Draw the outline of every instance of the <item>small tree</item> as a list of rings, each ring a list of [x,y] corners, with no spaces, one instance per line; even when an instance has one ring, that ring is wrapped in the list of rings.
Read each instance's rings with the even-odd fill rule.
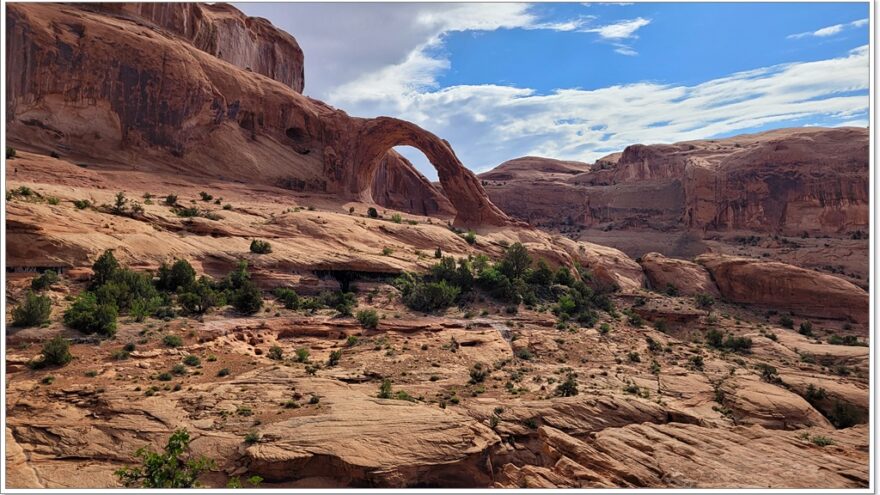
[[[238,312],[249,315],[257,313],[262,307],[263,301],[261,292],[249,279],[242,283],[240,288],[235,291],[232,298],[232,305]]]
[[[92,267],[93,271],[92,281],[95,286],[99,286],[104,284],[109,281],[119,268],[119,264],[114,255],[113,250],[108,249],[96,260]]]
[[[119,469],[114,473],[126,487],[161,488],[190,488],[198,486],[197,478],[205,471],[212,468],[214,464],[213,460],[203,457],[183,456],[189,450],[190,436],[186,429],[178,429],[172,434],[167,443],[163,453],[156,452],[144,446],[135,452],[135,456],[141,459],[141,465]]]
[[[371,329],[376,329],[378,325],[379,321],[379,316],[375,309],[367,309],[366,310],[362,310],[357,313],[356,317],[359,322],[364,328]]]
[[[275,345],[269,348],[268,357],[273,360],[281,361],[283,358],[283,349],[279,346]]]
[[[499,264],[499,270],[510,279],[520,278],[525,274],[531,263],[531,259],[526,248],[521,243],[517,242],[510,246],[507,250],[503,258]]]
[[[442,259],[442,252],[440,247],[437,247],[435,251],[434,256],[437,259]]]
[[[378,211],[373,207],[369,207],[367,211],[367,216],[370,218],[378,218]]]
[[[298,294],[293,289],[287,288],[276,288],[274,293],[279,302],[283,304],[286,309],[294,310],[299,308],[300,304],[300,300]]]
[[[124,214],[127,208],[126,204],[129,200],[125,197],[125,193],[120,191],[115,196],[114,204],[112,209],[113,213],[119,215]]]
[[[566,380],[559,384],[556,390],[556,394],[563,397],[568,397],[578,395],[578,388],[575,373],[568,373]]]
[[[392,396],[392,385],[391,380],[386,378],[382,382],[379,389],[379,393],[377,394],[377,398],[386,399],[390,399]]]
[[[159,266],[157,285],[159,289],[167,291],[176,291],[181,288],[187,289],[195,283],[196,275],[196,271],[187,260],[180,259],[175,261],[170,267],[164,262]]]
[[[49,319],[51,308],[51,300],[46,296],[41,296],[29,291],[26,296],[24,303],[13,310],[13,325],[19,327],[29,327],[41,325]]]
[[[337,365],[342,356],[342,350],[335,350],[330,353],[328,360],[327,365],[331,367]]]
[[[41,362],[42,365],[63,366],[70,362],[73,358],[69,350],[70,348],[69,342],[60,335],[57,335],[43,344],[42,351],[43,358]]]

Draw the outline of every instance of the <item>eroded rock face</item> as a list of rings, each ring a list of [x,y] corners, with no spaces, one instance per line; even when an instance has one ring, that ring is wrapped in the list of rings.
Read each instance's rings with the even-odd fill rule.
[[[741,230],[798,235],[804,232],[812,234],[836,234],[868,229],[868,131],[862,128],[792,128],[715,140],[692,141],[667,145],[632,145],[591,165],[536,157],[527,157],[509,161],[479,176],[484,180],[491,198],[506,212],[536,224],[623,229],[644,228],[661,231],[678,228],[718,231]]]
[[[371,188],[371,194],[374,201],[381,205],[421,215],[454,215],[455,210],[449,200],[422,175],[405,158],[391,149],[383,158],[375,174]]]
[[[840,278],[782,263],[730,256],[712,255],[702,255],[695,259],[711,273],[722,296],[727,300],[739,303],[753,304],[807,316],[848,320],[863,323],[868,321],[869,296],[866,291]]]
[[[698,264],[683,260],[668,258],[658,253],[649,253],[641,257],[640,263],[652,288],[663,291],[670,287],[674,287],[679,294],[688,295],[695,295],[701,293],[709,294],[718,297],[718,290],[705,268]]]
[[[288,38],[263,21],[247,21],[229,7],[120,7],[122,15],[71,6],[22,4],[8,6],[7,73],[7,126],[9,142],[20,148],[55,152],[78,160],[130,169],[205,177],[220,180],[271,184],[301,192],[326,193],[346,199],[370,201],[374,177],[388,151],[396,145],[412,145],[423,151],[437,168],[440,180],[457,212],[456,223],[463,226],[510,224],[508,217],[490,202],[476,177],[461,164],[447,142],[409,122],[388,118],[356,119],[321,102],[304,97],[287,84],[235,66],[217,57],[245,64],[252,55],[260,61],[267,46]],[[425,180],[401,179],[413,187],[414,196],[429,198],[437,194]],[[230,32],[227,24],[249,33],[270,33],[249,46]],[[226,35],[243,44],[230,47],[210,40]],[[139,16],[158,20],[164,28]]]
[[[266,19],[247,16],[231,5],[224,3],[207,4],[189,3],[107,3],[93,6],[95,10],[126,16],[134,16],[150,22],[188,40],[197,48],[238,67],[264,75],[282,83],[301,93],[304,87],[304,60],[303,53],[293,36],[276,28]]]

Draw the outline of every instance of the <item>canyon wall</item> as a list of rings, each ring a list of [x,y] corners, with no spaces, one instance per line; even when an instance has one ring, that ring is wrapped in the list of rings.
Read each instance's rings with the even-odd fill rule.
[[[437,168],[440,180],[457,213],[455,223],[462,226],[505,225],[511,220],[489,201],[477,178],[459,162],[449,143],[409,122],[388,118],[366,119],[349,117],[345,112],[301,95],[301,53],[292,37],[272,27],[267,21],[251,19],[229,6],[157,5],[89,5],[13,4],[7,5],[7,138],[14,147],[43,153],[54,152],[72,161],[121,169],[178,174],[229,181],[270,184],[300,192],[326,193],[342,200],[373,201],[373,183],[382,160],[395,145],[412,145],[422,150]],[[443,211],[445,202],[434,187],[407,163],[385,169],[388,182],[408,188],[397,192],[405,197],[425,198],[413,211]],[[400,198],[391,198],[393,205],[400,205]]]
[[[533,157],[511,160],[480,176],[493,202],[512,215],[536,224],[552,226],[576,225],[584,227],[617,230],[636,227],[659,230],[692,229],[704,231],[749,231],[790,235],[811,234],[842,234],[868,228],[868,130],[861,128],[795,128],[721,139],[696,141],[666,145],[632,145],[591,165]],[[536,172],[526,173],[520,165],[525,159]],[[567,173],[559,172],[560,164],[568,164]]]

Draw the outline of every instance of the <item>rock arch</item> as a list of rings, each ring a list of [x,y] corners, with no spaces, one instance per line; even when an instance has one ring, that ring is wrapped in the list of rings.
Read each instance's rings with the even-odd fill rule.
[[[515,223],[507,215],[491,202],[477,177],[460,162],[448,142],[410,122],[388,117],[362,120],[353,141],[346,181],[348,195],[370,202],[372,180],[382,159],[389,150],[396,146],[411,146],[420,150],[437,170],[439,179],[445,193],[456,210],[455,225],[465,227],[490,226],[501,226]]]

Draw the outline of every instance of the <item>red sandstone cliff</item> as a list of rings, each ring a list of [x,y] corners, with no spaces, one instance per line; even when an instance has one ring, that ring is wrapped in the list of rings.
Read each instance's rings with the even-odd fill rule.
[[[509,218],[489,201],[477,178],[460,163],[449,143],[411,123],[392,118],[360,119],[300,94],[301,54],[294,39],[262,20],[249,19],[230,6],[156,5],[110,5],[8,4],[7,9],[7,139],[16,147],[45,152],[54,151],[70,159],[100,166],[207,177],[222,180],[272,184],[296,190],[331,194],[344,200],[373,201],[373,183],[381,163],[393,146],[410,145],[421,149],[438,169],[439,179],[456,211],[456,223],[465,226],[509,224]],[[391,168],[390,182],[407,187],[405,197],[421,198],[416,211],[445,211],[443,196],[407,164]],[[391,204],[398,206],[401,198],[390,198]]]
[[[744,230],[789,234],[836,234],[868,228],[868,131],[861,128],[797,128],[712,140],[693,141],[668,145],[633,145],[592,165],[530,157],[509,161],[480,176],[493,202],[512,215],[539,224],[559,225],[574,224],[590,227],[621,229],[641,227],[663,230],[684,228],[708,231]]]

